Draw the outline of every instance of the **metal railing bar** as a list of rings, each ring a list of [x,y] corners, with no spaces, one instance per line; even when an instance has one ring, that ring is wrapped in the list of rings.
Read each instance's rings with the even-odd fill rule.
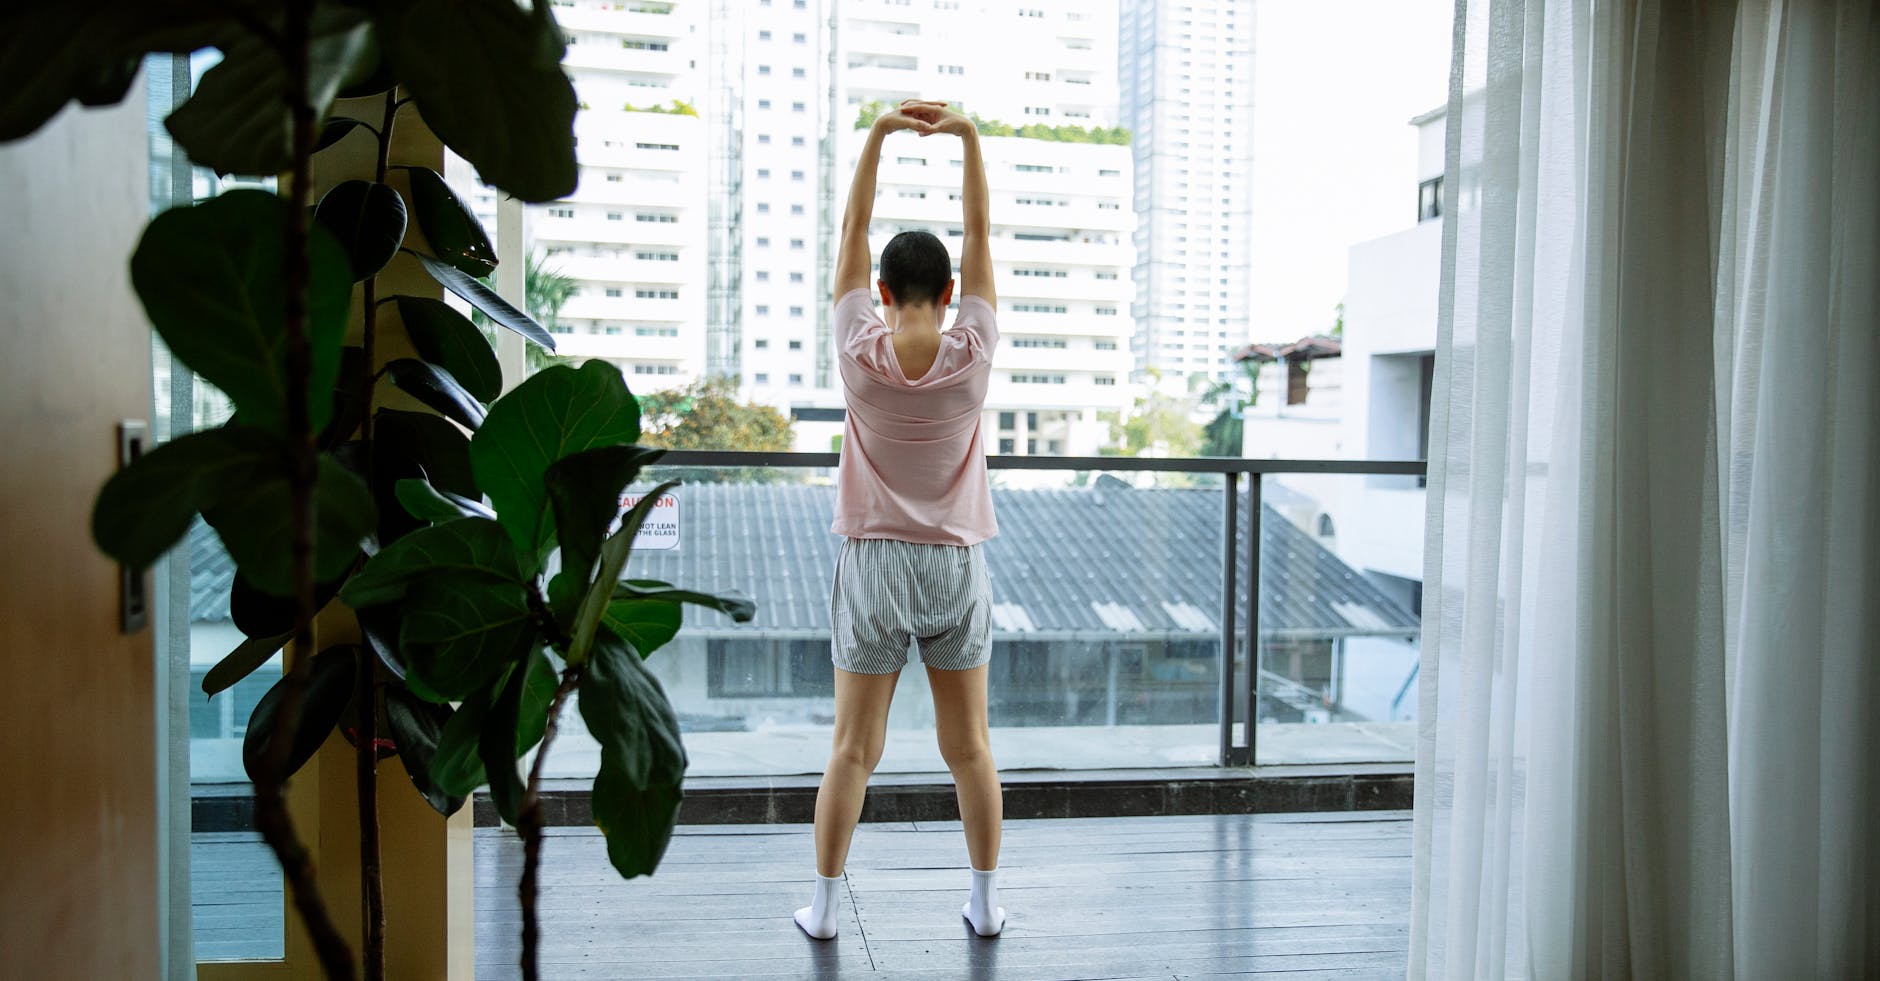
[[[1244,765],[1256,765],[1258,691],[1260,674],[1259,657],[1261,566],[1260,560],[1263,523],[1263,474],[1256,473],[1250,476],[1248,489],[1249,531],[1247,543],[1248,572],[1246,590],[1248,606],[1247,641],[1247,679],[1245,689],[1244,731],[1245,735]]]
[[[1267,474],[1294,473],[1388,475],[1420,475],[1426,473],[1427,462],[1416,460],[1379,461],[1367,460],[1279,460],[1220,457],[1156,458],[1109,456],[1028,456],[996,455],[986,457],[989,470],[1037,470]],[[839,453],[694,450],[672,450],[656,466],[816,468],[832,468],[838,465]]]
[[[1222,594],[1220,680],[1221,709],[1219,735],[1220,750],[1219,759],[1222,766],[1232,765],[1234,752],[1232,732],[1234,692],[1233,681],[1233,657],[1236,629],[1236,543],[1238,519],[1238,473],[1229,472],[1224,475],[1225,504],[1223,514],[1224,547],[1222,572],[1223,580]]]

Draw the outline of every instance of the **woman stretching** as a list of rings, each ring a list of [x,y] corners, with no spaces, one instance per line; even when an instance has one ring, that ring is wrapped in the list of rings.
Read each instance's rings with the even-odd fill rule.
[[[982,543],[996,533],[980,421],[997,340],[986,178],[976,130],[970,120],[939,102],[909,100],[875,120],[861,153],[844,216],[834,283],[834,322],[847,407],[833,532],[846,537],[838,560],[831,604],[835,674],[835,717],[832,754],[818,793],[815,817],[817,881],[812,904],[795,912],[795,920],[810,937],[827,940],[836,934],[838,890],[869,777],[882,754],[890,702],[911,642],[917,643],[933,692],[939,748],[953,776],[972,869],[971,892],[962,913],[979,936],[996,936],[1006,921],[995,892],[1002,819],[1001,786],[988,744],[987,699],[991,596]],[[956,136],[964,142],[962,295],[952,329],[940,329],[954,292],[951,260],[941,241],[927,232],[902,232],[880,254],[880,316],[869,295],[868,234],[882,142],[897,130]]]

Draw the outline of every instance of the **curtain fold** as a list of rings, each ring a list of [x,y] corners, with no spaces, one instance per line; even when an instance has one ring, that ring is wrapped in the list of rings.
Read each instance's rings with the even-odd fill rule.
[[[1880,976],[1880,815],[1880,428],[1875,373],[1880,370],[1880,17],[1872,2],[1461,0],[1449,105],[1443,275],[1431,441],[1410,972],[1412,978],[1830,978]]]

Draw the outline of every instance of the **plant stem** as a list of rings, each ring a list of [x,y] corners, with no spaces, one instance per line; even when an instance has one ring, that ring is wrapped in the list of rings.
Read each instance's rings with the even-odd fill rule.
[[[356,737],[356,792],[359,810],[362,905],[364,948],[364,975],[367,981],[383,981],[385,966],[385,925],[381,828],[379,822],[377,728],[378,699],[376,655],[368,648],[360,660],[353,703],[359,707]],[[377,273],[365,280],[363,301],[362,376],[359,389],[364,402],[360,428],[362,455],[370,484],[371,480],[377,320]],[[378,146],[375,181],[384,183],[396,109],[396,87],[386,92],[383,124],[376,131]]]
[[[524,981],[536,981],[539,977],[537,962],[539,931],[536,908],[537,896],[537,870],[539,865],[543,828],[540,805],[539,788],[548,752],[557,733],[559,716],[567,698],[577,687],[582,673],[582,666],[572,664],[564,670],[561,682],[547,710],[542,741],[537,748],[523,796],[518,809],[518,833],[524,841],[525,862],[517,889],[523,916],[521,961]]]
[[[308,103],[311,0],[288,0],[283,42],[288,78],[294,149],[284,267],[287,392],[293,579],[295,607],[294,656],[287,675],[280,709],[269,737],[269,754],[256,789],[256,824],[280,862],[299,912],[328,978],[352,979],[355,975],[351,951],[323,902],[309,855],[297,835],[287,809],[282,776],[299,719],[312,659],[312,620],[315,612],[313,567],[314,495],[317,459],[308,407],[312,357],[308,335],[310,162],[314,140],[314,108]]]

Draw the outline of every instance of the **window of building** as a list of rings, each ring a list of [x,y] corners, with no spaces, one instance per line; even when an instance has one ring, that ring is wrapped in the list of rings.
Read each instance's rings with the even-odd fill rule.
[[[801,216],[805,214],[805,207],[801,204],[791,204],[790,214],[793,216]]]
[[[757,69],[757,74],[761,76],[769,76],[771,73],[771,66],[760,64]]]
[[[758,248],[768,248],[770,245],[770,239],[766,236],[758,236],[755,241],[755,246]]]
[[[660,364],[656,365],[636,363],[633,367],[633,373],[637,375],[674,375],[680,371],[676,365]]]
[[[607,287],[604,291],[606,297],[613,298],[618,298],[623,296],[623,289],[615,287]]]
[[[768,214],[770,211],[770,204],[767,202],[761,202],[757,204],[757,212],[761,214]]]
[[[801,67],[794,67],[792,70],[792,77],[796,79],[801,79],[806,78],[806,70]]]
[[[1113,386],[1117,383],[1115,376],[1105,375],[1099,375],[1094,377],[1094,383],[1099,386]]]
[[[561,218],[571,218],[575,217],[575,211],[571,208],[556,208],[552,207],[547,209],[547,213],[550,217]]]
[[[1442,199],[1443,177],[1439,176],[1419,183],[1418,192],[1418,223],[1438,218],[1442,215]]]
[[[654,288],[638,288],[635,292],[636,298],[647,299],[678,299],[679,293],[677,289]]]
[[[766,350],[769,346],[769,339],[759,338],[752,343],[755,350]]]
[[[806,110],[806,104],[801,101],[796,101],[792,103],[792,111],[796,113],[804,113]]]
[[[772,141],[771,134],[759,134],[757,138],[758,145],[769,145]]]
[[[769,271],[764,270],[760,270],[755,272],[755,279],[759,282],[768,282],[770,279],[770,275]]]
[[[804,377],[801,373],[790,373],[788,377],[789,384],[794,385],[802,385]]]
[[[791,272],[789,275],[789,281],[794,284],[799,284],[805,282],[805,274],[801,272]]]
[[[771,107],[771,101],[768,99],[759,99],[756,107],[760,110],[769,110]]]
[[[760,385],[768,384],[769,380],[768,373],[763,372],[759,372],[754,375],[754,383]]]
[[[804,316],[804,307],[800,306],[791,306],[789,309],[789,315],[793,318],[800,318]]]
[[[803,342],[800,340],[790,340],[788,343],[788,349],[792,351],[800,351],[803,347]]]
[[[635,147],[642,150],[665,151],[677,151],[681,148],[676,144],[648,142],[636,142]]]

